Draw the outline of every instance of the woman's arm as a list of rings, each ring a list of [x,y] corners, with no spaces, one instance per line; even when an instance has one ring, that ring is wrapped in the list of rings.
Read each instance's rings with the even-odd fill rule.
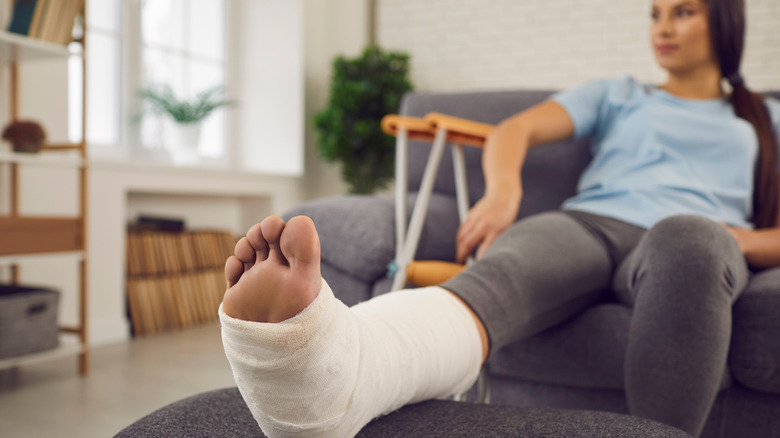
[[[460,226],[457,237],[457,260],[462,263],[477,246],[481,244],[477,257],[480,257],[497,236],[514,222],[522,198],[521,171],[528,149],[534,146],[570,137],[574,132],[574,124],[568,113],[558,102],[546,101],[501,122],[489,135],[484,146],[482,163],[486,187],[485,194],[469,212],[465,221]]]
[[[768,268],[780,266],[780,214],[775,228],[768,228],[755,230],[727,227],[728,230],[737,242],[749,265],[759,268]]]

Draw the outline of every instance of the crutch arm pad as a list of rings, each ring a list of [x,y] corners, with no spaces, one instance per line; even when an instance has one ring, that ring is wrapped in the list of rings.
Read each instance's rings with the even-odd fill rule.
[[[430,124],[426,119],[389,114],[384,117],[381,122],[381,128],[387,135],[397,136],[402,129],[406,129],[409,139],[413,140],[434,141],[435,133]]]
[[[432,127],[434,132],[442,128],[446,129],[448,133],[447,141],[451,143],[480,147],[484,145],[485,140],[489,133],[494,129],[494,125],[474,121],[438,113],[428,113],[425,118]]]
[[[449,262],[430,260],[425,261],[413,261],[408,264],[406,269],[407,275],[407,282],[422,287],[438,285],[448,280],[461,272],[465,269],[465,265]]]

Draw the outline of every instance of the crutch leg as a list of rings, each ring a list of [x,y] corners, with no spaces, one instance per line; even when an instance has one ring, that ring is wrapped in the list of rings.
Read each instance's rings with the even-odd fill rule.
[[[396,140],[396,151],[395,172],[396,176],[395,199],[395,214],[396,236],[395,240],[396,244],[394,264],[390,269],[396,269],[395,274],[396,276],[399,268],[398,264],[402,259],[404,252],[404,245],[406,233],[406,199],[408,191],[408,165],[407,161],[408,143],[408,131],[402,128],[398,133]]]
[[[464,154],[463,146],[459,144],[454,144],[452,147],[452,153],[457,204],[460,222],[465,221],[469,207]]]
[[[440,129],[437,133],[428,159],[419,191],[403,246],[403,252],[397,261],[397,270],[395,274],[391,290],[398,290],[404,287],[406,280],[406,266],[413,258],[416,252],[436,177],[446,141],[447,133],[445,129]]]

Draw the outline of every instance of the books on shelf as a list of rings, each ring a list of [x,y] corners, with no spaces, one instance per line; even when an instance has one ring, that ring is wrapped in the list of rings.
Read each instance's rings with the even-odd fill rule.
[[[25,35],[27,35],[29,30],[36,6],[37,0],[16,0],[14,4],[13,12],[9,26],[7,31]]]
[[[127,236],[127,297],[134,334],[140,336],[178,329],[216,320],[218,308],[225,290],[224,261],[232,254],[236,239],[233,233],[221,231],[164,232],[139,230],[129,232]]]
[[[14,0],[13,9],[7,31],[65,46],[72,41],[72,33],[75,19],[83,10],[85,0]]]

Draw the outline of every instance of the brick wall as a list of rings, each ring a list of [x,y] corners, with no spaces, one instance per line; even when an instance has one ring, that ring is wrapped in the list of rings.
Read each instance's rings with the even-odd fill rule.
[[[660,83],[666,74],[656,65],[649,41],[651,0],[377,0],[376,30],[378,43],[385,47],[407,51],[412,57],[412,78],[418,90],[439,91],[529,88],[565,88],[593,78],[612,77],[627,73],[642,81]],[[748,30],[742,70],[750,87],[756,90],[780,89],[780,0],[747,0]]]

